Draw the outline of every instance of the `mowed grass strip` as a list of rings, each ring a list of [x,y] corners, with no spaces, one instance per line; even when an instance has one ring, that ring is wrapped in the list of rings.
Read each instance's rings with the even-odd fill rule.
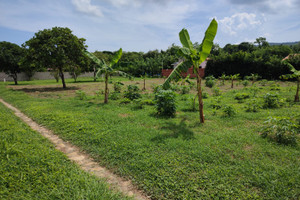
[[[147,106],[143,109],[134,109],[133,104],[125,105],[120,105],[118,101],[110,101],[108,105],[102,104],[102,101],[90,100],[83,101],[72,98],[61,99],[45,98],[34,98],[22,92],[18,92],[6,89],[0,86],[1,96],[7,101],[15,105],[38,122],[50,128],[62,137],[79,146],[90,153],[98,161],[122,176],[128,177],[154,199],[279,199],[298,199],[300,194],[300,154],[299,145],[295,147],[279,145],[261,137],[259,133],[264,121],[270,116],[292,116],[299,113],[299,104],[291,105],[276,109],[264,109],[256,113],[248,113],[244,111],[244,104],[233,100],[237,90],[230,90],[224,93],[220,104],[231,104],[239,111],[235,117],[224,117],[221,110],[216,111],[210,107],[215,96],[204,100],[205,106],[206,124],[199,126],[198,112],[187,112],[188,105],[187,96],[178,96],[178,107],[177,117],[168,119],[155,117],[155,110],[153,106]],[[292,96],[295,91],[283,88],[280,92],[282,98]],[[269,91],[269,87],[261,87],[257,95],[259,99]],[[246,89],[238,89],[246,92]]]
[[[9,110],[0,103],[0,199],[4,200],[21,199],[27,200],[40,199],[124,199],[129,199],[109,190],[108,185],[103,181],[96,178],[81,170],[67,159],[66,156],[59,152],[44,138],[36,132],[32,130],[19,119]]]

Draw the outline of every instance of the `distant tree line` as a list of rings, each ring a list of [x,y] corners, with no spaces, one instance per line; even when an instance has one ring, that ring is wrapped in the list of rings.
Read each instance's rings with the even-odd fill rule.
[[[69,72],[75,81],[80,74],[84,72],[94,72],[94,80],[96,81],[97,66],[93,64],[83,51],[86,51],[85,39],[76,37],[69,28],[54,27],[51,29],[45,29],[36,33],[31,39],[27,41],[21,46],[8,42],[0,42],[0,71],[4,72],[13,78],[17,85],[17,74],[24,71],[30,79],[36,71],[50,71],[57,81],[61,78],[63,87],[66,87],[64,80],[64,73]],[[300,43],[293,45],[270,46],[265,38],[261,37],[256,39],[255,43],[243,42],[237,45],[227,44],[221,49],[218,44],[214,44],[211,53],[205,72],[206,75],[211,75],[218,77],[224,74],[229,75],[238,73],[242,76],[247,76],[254,73],[259,74],[262,78],[271,79],[277,79],[280,75],[289,73],[288,67],[282,64],[281,60],[288,55],[293,54],[300,53]],[[162,69],[173,68],[173,64],[182,59],[178,52],[180,47],[173,44],[166,50],[153,50],[146,52],[124,52],[116,67],[119,70],[136,77],[144,76],[155,77],[160,76]],[[109,62],[115,52],[105,51],[96,51],[92,53],[99,59]],[[290,62],[299,71],[299,58],[297,57]],[[193,44],[196,49],[200,46],[197,42]]]
[[[286,57],[292,54],[300,54],[300,43],[290,46],[286,45],[282,45],[270,46],[266,39],[261,37],[255,40],[257,45],[247,42],[243,42],[237,45],[228,44],[223,47],[225,48],[219,48],[216,50],[211,52],[211,56],[209,60],[205,71],[206,75],[212,75],[219,78],[222,74],[231,75],[236,74],[240,74],[242,77],[251,75],[252,74],[257,74],[261,77],[265,79],[278,79],[283,74],[288,74],[290,71],[288,67],[281,62]],[[298,56],[293,56],[290,58],[290,62],[296,69],[300,70],[300,55]]]

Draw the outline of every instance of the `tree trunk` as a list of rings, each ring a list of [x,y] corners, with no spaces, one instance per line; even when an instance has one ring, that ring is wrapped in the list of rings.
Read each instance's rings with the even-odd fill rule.
[[[16,73],[12,76],[16,86],[17,84],[18,86],[17,77],[17,73]]]
[[[299,94],[300,82],[300,78],[298,78],[297,84],[297,88],[294,102],[299,102]]]
[[[63,88],[66,88],[66,86],[63,72],[61,68],[59,68],[59,71],[62,82],[63,86]]]
[[[197,69],[197,93],[198,95],[199,109],[200,123],[204,123],[205,119],[204,120],[203,107],[202,93],[201,82],[201,78],[199,73],[199,69]]]
[[[142,90],[146,90],[146,78],[144,78],[144,85]]]
[[[232,80],[231,84],[231,88],[233,88],[234,82],[233,78]]]
[[[108,85],[108,74],[105,74],[105,96],[104,103],[108,103],[108,92],[109,94]]]

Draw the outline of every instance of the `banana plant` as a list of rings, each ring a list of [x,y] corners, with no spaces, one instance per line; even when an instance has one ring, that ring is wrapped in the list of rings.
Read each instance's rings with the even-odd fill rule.
[[[293,72],[293,74],[289,74],[283,75],[280,77],[286,79],[291,79],[296,78],[297,82],[297,86],[296,93],[295,97],[294,102],[299,102],[299,98],[300,82],[300,70],[296,70],[291,64],[286,61],[282,61],[282,63],[288,66],[291,72]]]
[[[236,74],[232,75],[228,75],[227,77],[230,81],[231,79],[231,88],[233,88],[234,84],[234,80],[238,80],[240,78],[240,74]]]
[[[199,67],[201,63],[205,61],[209,54],[213,45],[213,41],[217,32],[217,28],[218,26],[217,22],[214,18],[210,24],[205,33],[204,39],[201,44],[198,48],[194,48],[193,44],[190,39],[189,33],[186,29],[182,29],[179,34],[180,41],[183,47],[179,49],[179,53],[185,60],[181,62],[177,65],[169,76],[164,83],[162,87],[166,89],[170,87],[170,82],[173,80],[178,81],[181,77],[181,73],[187,71],[190,66],[183,63],[187,62],[192,63],[193,67],[193,73],[196,74],[197,80],[197,92],[199,104],[199,109],[200,123],[204,123],[203,104],[202,95],[201,80],[200,71]]]
[[[98,69],[96,76],[99,77],[100,75],[104,75],[105,81],[105,94],[104,103],[108,103],[108,97],[109,93],[108,84],[108,78],[112,75],[116,73],[123,76],[130,76],[124,72],[120,71],[115,68],[117,67],[116,65],[120,59],[122,55],[122,48],[120,48],[113,56],[110,62],[108,63],[107,63],[103,60],[98,59],[96,56],[91,53],[87,52],[85,52],[88,57],[97,65]]]

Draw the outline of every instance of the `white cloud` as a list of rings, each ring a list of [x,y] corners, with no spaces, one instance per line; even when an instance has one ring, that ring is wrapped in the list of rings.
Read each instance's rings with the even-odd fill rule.
[[[224,32],[229,34],[232,35],[236,35],[238,31],[244,30],[246,29],[250,29],[262,24],[262,22],[256,18],[258,17],[253,13],[237,13],[229,17],[224,17],[223,19],[219,20],[221,28]]]
[[[78,11],[86,14],[93,15],[99,17],[103,17],[103,14],[99,6],[96,6],[91,4],[91,0],[72,0],[72,4],[75,6]]]

